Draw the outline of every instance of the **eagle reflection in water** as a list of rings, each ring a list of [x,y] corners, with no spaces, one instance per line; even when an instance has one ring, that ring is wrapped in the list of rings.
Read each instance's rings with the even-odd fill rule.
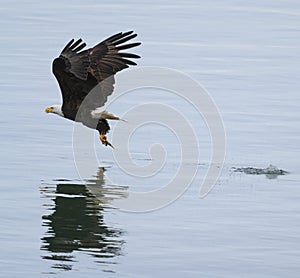
[[[86,184],[67,183],[61,179],[55,187],[47,185],[42,187],[41,190],[44,198],[52,202],[44,205],[49,207],[47,211],[50,213],[42,217],[42,224],[47,230],[41,240],[42,242],[41,249],[48,252],[41,258],[54,261],[52,267],[56,269],[71,270],[76,262],[76,251],[92,255],[95,262],[107,264],[113,263],[113,258],[122,254],[122,246],[125,242],[120,238],[123,232],[121,229],[110,227],[105,223],[104,218],[105,210],[110,209],[110,200],[117,198],[121,198],[126,195],[125,191],[127,187],[109,186],[104,184],[103,179],[104,168],[99,168],[96,179],[89,180]]]

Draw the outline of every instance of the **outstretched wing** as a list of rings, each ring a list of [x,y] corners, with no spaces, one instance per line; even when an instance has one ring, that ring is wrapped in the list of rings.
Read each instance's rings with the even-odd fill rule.
[[[58,81],[62,93],[63,101],[62,111],[67,118],[74,120],[79,108],[85,98],[93,88],[97,88],[92,101],[88,101],[85,105],[85,110],[91,110],[104,105],[108,97],[113,91],[114,79],[113,75],[118,72],[132,65],[137,65],[131,59],[141,58],[138,55],[124,52],[121,51],[135,47],[141,44],[140,42],[126,43],[137,36],[133,31],[123,33],[118,33],[106,39],[92,48],[85,50],[82,49],[87,45],[80,39],[76,41],[72,40],[64,47],[59,57],[53,61],[53,72]],[[99,85],[95,87],[98,83]]]

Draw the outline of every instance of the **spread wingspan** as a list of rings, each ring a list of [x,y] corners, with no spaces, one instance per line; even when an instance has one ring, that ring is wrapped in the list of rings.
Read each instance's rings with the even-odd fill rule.
[[[83,51],[86,45],[80,38],[78,41],[72,40],[64,47],[59,57],[53,61],[53,72],[58,81],[61,91],[63,99],[62,111],[65,117],[74,120],[76,119],[85,123],[77,114],[80,106],[85,98],[94,87],[101,82],[100,86],[97,86],[97,97],[88,102],[84,112],[93,110],[104,105],[109,95],[113,93],[114,78],[114,74],[126,68],[130,65],[137,65],[132,59],[141,58],[137,54],[122,52],[123,51],[137,46],[141,44],[140,42],[126,43],[137,36],[132,30],[128,32],[115,34],[101,42],[92,48]]]

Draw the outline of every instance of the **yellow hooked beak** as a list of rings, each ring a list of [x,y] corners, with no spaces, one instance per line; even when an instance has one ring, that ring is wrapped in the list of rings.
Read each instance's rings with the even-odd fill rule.
[[[52,112],[53,109],[51,107],[47,107],[45,110],[46,113],[48,113]]]

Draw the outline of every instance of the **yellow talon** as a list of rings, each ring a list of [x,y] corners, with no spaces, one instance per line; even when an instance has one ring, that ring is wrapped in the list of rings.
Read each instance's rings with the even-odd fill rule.
[[[114,148],[111,143],[107,141],[106,134],[105,133],[101,133],[100,136],[100,140],[102,143],[103,144],[106,146],[110,146],[110,147]]]

